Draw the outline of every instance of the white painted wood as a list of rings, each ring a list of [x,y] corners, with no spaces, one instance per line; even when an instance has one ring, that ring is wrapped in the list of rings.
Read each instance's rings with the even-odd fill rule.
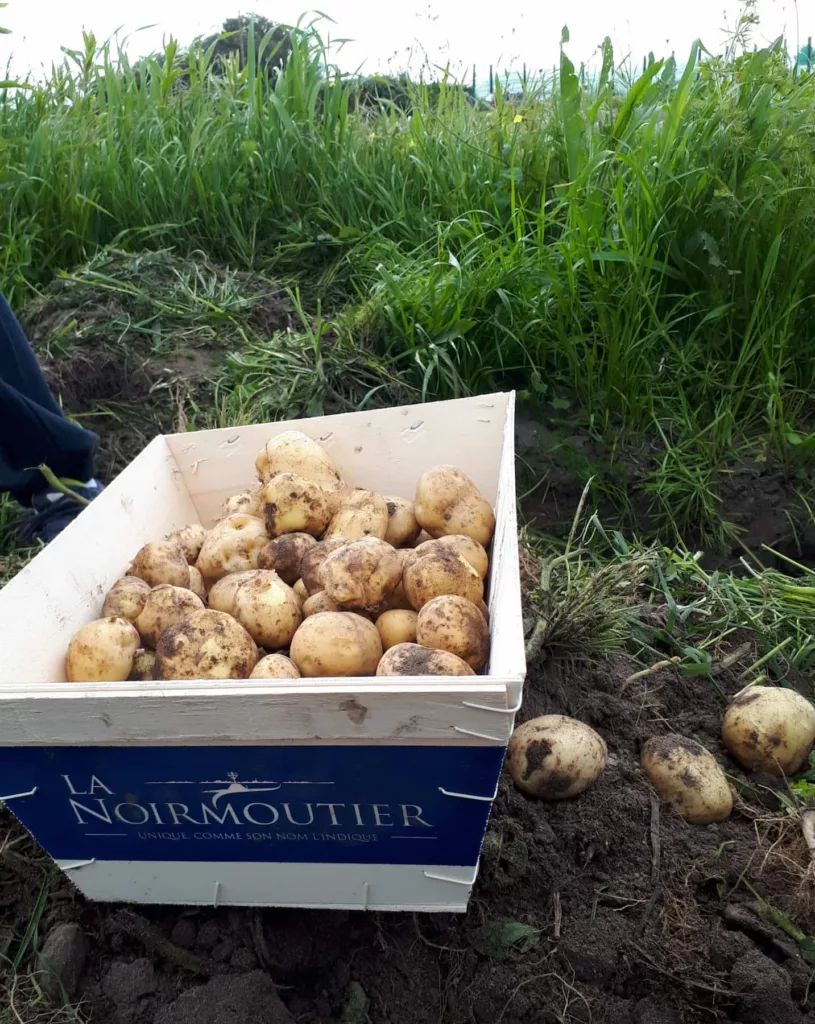
[[[394,910],[465,912],[474,877],[475,868],[425,865],[282,863],[123,861],[96,860],[91,864],[68,871],[71,881],[92,900],[157,904],[214,905],[217,884],[217,905],[296,907],[319,909]],[[63,869],[76,862],[56,861]],[[428,875],[460,881],[443,881]]]

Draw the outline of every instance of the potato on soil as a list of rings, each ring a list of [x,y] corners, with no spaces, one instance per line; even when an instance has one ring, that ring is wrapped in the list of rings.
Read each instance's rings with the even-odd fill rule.
[[[190,566],[190,579],[189,590],[199,597],[202,602],[206,604],[207,598],[207,592],[205,582],[199,570],[194,566]]]
[[[166,541],[149,542],[139,550],[130,568],[130,575],[141,578],[151,587],[164,583],[185,588],[189,586],[189,566],[182,547],[177,541],[165,540]]]
[[[300,674],[295,664],[287,657],[278,653],[273,653],[261,658],[250,674],[250,678],[256,679],[261,678],[294,679],[300,678]]]
[[[372,622],[362,616],[349,612],[323,612],[309,616],[297,630],[291,644],[290,656],[303,677],[320,677],[373,676],[382,655],[382,647],[378,631]]]
[[[179,544],[189,565],[194,565],[197,560],[200,550],[208,531],[200,524],[190,524],[169,534],[166,539]]]
[[[125,576],[116,581],[106,596],[101,613],[101,617],[122,617],[134,622],[143,608],[151,589],[145,581],[135,576]]]
[[[318,443],[299,431],[288,430],[270,439],[257,455],[256,462],[257,475],[263,485],[276,475],[284,473],[296,474],[318,485],[326,495],[332,510],[336,509],[345,490],[345,486],[329,455]]]
[[[487,547],[495,529],[495,518],[492,508],[471,480],[457,467],[442,465],[433,468],[424,473],[418,481],[414,505],[417,522],[434,538],[449,535],[465,535]]]
[[[302,619],[300,605],[292,589],[275,574],[271,572],[268,576],[252,578],[240,584],[235,592],[232,613],[258,645],[272,651],[288,647]]]
[[[222,506],[219,518],[224,518],[231,515],[239,513],[251,515],[259,518],[263,518],[262,504],[260,498],[261,489],[259,485],[239,492],[226,499]]]
[[[477,605],[483,600],[483,582],[477,571],[460,555],[433,547],[427,553],[416,556],[405,568],[402,580],[405,594],[412,607],[417,611],[434,598],[448,594],[465,598]]]
[[[513,731],[508,748],[508,766],[516,787],[534,797],[547,800],[565,799],[581,793],[597,780],[606,765],[607,749],[605,742],[592,728],[580,721],[561,715],[546,715],[525,722]]]
[[[132,681],[152,681],[154,677],[156,655],[154,651],[149,649],[138,649],[135,654],[131,671],[128,679]]]
[[[244,514],[234,514],[222,520],[210,531],[203,544],[197,561],[196,567],[205,579],[216,580],[233,573],[255,569],[260,552],[267,543],[269,538],[263,520]]]
[[[367,537],[344,545],[329,554],[322,564],[319,574],[319,579],[326,593],[342,608],[371,608],[381,603],[387,594],[397,586],[402,576],[402,562],[395,549],[384,541],[374,537]]]
[[[322,540],[307,550],[301,560],[300,567],[301,579],[307,596],[312,596],[324,589],[319,577],[322,564],[329,554],[347,543],[343,538],[336,538],[332,540]]]
[[[711,753],[695,740],[673,734],[649,739],[643,746],[641,756],[642,767],[662,799],[672,807],[680,817],[693,824],[708,824],[726,819],[731,813],[733,802],[732,793],[724,773]]]
[[[256,569],[233,573],[223,577],[212,585],[208,593],[207,602],[210,609],[231,614],[233,606],[235,593],[240,585],[248,580],[259,576],[271,578],[274,574],[268,570],[260,570]]]
[[[131,672],[135,655],[140,645],[139,635],[134,625],[126,618],[113,616],[99,619],[82,626],[69,642],[66,658],[66,677],[69,682],[117,682],[127,680]]]
[[[790,775],[798,771],[804,763],[815,738],[815,709],[811,703],[795,690],[771,686],[751,686],[736,696],[725,713],[722,728],[722,738],[730,753],[748,770]]]
[[[300,563],[304,554],[318,542],[308,533],[296,532],[282,535],[271,540],[262,550],[258,559],[258,568],[266,570],[274,570],[288,585],[294,585],[300,577]]]
[[[332,519],[325,533],[325,540],[341,538],[347,541],[359,540],[368,537],[384,539],[388,528],[388,509],[384,498],[376,492],[359,489],[353,491],[343,500]]]
[[[156,651],[155,679],[159,680],[220,679],[247,679],[258,660],[257,647],[248,632],[231,616],[222,612],[205,609],[193,612],[178,624],[169,628],[160,637]]]
[[[320,612],[336,612],[342,610],[329,596],[325,591],[321,591],[306,599],[303,603],[302,608],[303,617],[306,618]]]
[[[417,638],[417,614],[414,610],[396,609],[391,609],[382,613],[377,619],[375,624],[382,642],[383,650],[387,651],[398,644],[409,643],[415,643]]]
[[[476,671],[485,666],[489,653],[489,630],[480,609],[472,601],[453,595],[446,595],[435,598],[423,605],[417,616],[416,637],[419,644],[428,648],[444,650],[457,655]]]
[[[403,642],[392,647],[384,654],[377,669],[377,676],[462,676],[475,674],[467,664],[455,655],[445,651],[428,649],[412,642]]]
[[[420,533],[420,527],[415,518],[413,503],[406,499],[397,496],[383,495],[386,505],[388,516],[388,521],[384,540],[397,548],[412,547]]]
[[[448,550],[464,558],[478,573],[482,580],[486,578],[489,566],[489,560],[485,548],[477,541],[463,535],[451,535],[438,538],[416,547],[414,551],[417,556],[430,551],[439,549]]]
[[[143,610],[134,623],[143,641],[154,649],[160,637],[165,630],[181,621],[190,612],[201,610],[205,607],[201,599],[190,590],[164,584],[152,589],[149,594]]]
[[[261,503],[269,536],[273,538],[292,533],[306,533],[316,537],[323,533],[331,520],[331,510],[326,495],[316,483],[304,477],[291,473],[281,473],[271,479],[261,490]]]

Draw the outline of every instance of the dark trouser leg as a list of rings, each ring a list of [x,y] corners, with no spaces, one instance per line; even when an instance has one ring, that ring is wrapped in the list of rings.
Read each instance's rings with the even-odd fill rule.
[[[35,356],[20,326],[4,298],[0,294],[0,491],[9,491],[20,501],[27,503],[34,492],[44,488],[44,479],[36,467],[43,462],[58,476],[72,478],[83,482],[93,477],[93,456],[97,441],[96,435],[68,421],[50,392]]]

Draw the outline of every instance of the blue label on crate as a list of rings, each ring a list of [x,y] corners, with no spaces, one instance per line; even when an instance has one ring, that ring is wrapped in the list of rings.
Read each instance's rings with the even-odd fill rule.
[[[448,794],[493,795],[505,750],[496,747],[380,746],[223,747],[0,748],[0,776],[3,794],[24,792],[36,787],[35,795],[10,802],[9,807],[52,857],[59,859],[360,863],[475,866],[491,803]]]

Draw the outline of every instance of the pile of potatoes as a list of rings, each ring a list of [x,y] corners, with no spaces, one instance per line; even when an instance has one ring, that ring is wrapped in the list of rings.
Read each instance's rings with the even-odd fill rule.
[[[71,640],[65,661],[68,681],[182,680],[362,676],[470,676],[485,668],[489,654],[488,610],[484,602],[484,583],[489,567],[488,549],[496,525],[493,510],[470,479],[454,466],[436,466],[421,475],[413,501],[347,486],[321,446],[300,432],[288,431],[270,439],[256,457],[257,485],[229,498],[212,530],[195,523],[144,546],[105,598],[100,618],[83,626]]]

